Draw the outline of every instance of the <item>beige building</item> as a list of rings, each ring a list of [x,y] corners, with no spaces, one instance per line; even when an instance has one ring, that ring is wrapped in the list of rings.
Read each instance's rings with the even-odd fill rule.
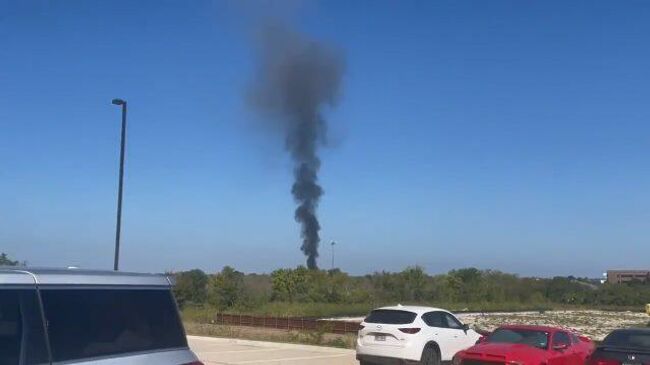
[[[618,284],[627,282],[634,281],[650,282],[650,270],[607,270],[607,282],[613,284]]]

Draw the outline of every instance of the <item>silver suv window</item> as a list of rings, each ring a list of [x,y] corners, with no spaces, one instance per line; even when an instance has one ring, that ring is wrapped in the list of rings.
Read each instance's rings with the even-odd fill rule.
[[[174,348],[187,348],[187,344],[174,300],[170,291],[161,289],[41,289],[43,307],[48,324],[48,331],[53,361],[57,362]]]
[[[44,329],[36,292],[34,289],[0,289],[0,363],[4,365],[32,365],[49,363],[44,333]]]

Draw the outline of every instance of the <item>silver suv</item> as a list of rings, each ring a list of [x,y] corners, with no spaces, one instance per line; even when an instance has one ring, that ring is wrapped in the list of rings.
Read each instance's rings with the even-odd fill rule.
[[[189,348],[171,289],[171,282],[165,275],[158,275],[79,270],[75,269],[38,269],[1,267],[0,272],[0,365],[75,364],[118,365],[201,365]]]

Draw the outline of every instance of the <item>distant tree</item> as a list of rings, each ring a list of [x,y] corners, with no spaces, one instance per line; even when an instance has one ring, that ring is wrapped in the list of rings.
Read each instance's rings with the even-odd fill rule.
[[[605,284],[595,293],[593,300],[598,304],[613,306],[641,306],[647,303],[650,303],[650,288],[627,284]]]
[[[208,282],[208,299],[211,304],[222,310],[231,308],[243,299],[244,295],[244,274],[229,266],[225,266],[220,273],[213,275]]]
[[[323,270],[305,270],[299,267],[295,270],[289,271],[287,277],[276,277],[276,295],[281,297],[286,293],[286,300],[296,300],[302,302],[327,303],[349,303],[351,299],[351,281],[348,275],[337,269],[327,271]],[[282,286],[289,284],[288,288]]]
[[[419,301],[424,299],[425,290],[427,282],[427,275],[420,266],[415,266],[413,267],[408,267],[400,273],[399,277],[402,300]]]
[[[454,275],[451,273],[444,276],[445,290],[448,300],[452,302],[460,301],[462,297],[462,293],[464,284],[462,279],[458,276]]]
[[[472,268],[464,268],[450,271],[449,274],[450,275],[457,277],[465,284],[469,284],[478,282],[482,278],[482,273],[479,269],[471,267]]]
[[[376,272],[369,276],[368,278],[372,286],[374,298],[380,302],[391,302],[403,300],[402,296],[402,292],[398,278],[398,274],[385,271],[380,272]]]
[[[14,261],[10,259],[6,253],[1,253],[0,256],[0,266],[17,266],[21,263],[18,261]]]
[[[271,275],[273,295],[274,299],[286,300],[292,302],[299,296],[304,296],[307,292],[307,282],[309,270],[303,266],[300,266],[295,269],[279,269],[272,272]]]
[[[190,271],[180,272],[174,275],[175,279],[174,293],[180,306],[183,306],[188,303],[199,304],[205,302],[207,297],[207,291],[208,275],[201,270],[195,269]]]
[[[369,307],[395,303],[447,305],[451,308],[499,309],[518,308],[552,308],[556,305],[577,305],[637,308],[650,302],[650,284],[641,282],[622,284],[595,284],[588,280],[566,277],[545,278],[533,277],[523,277],[498,271],[467,268],[452,270],[446,274],[429,275],[420,267],[408,267],[400,272],[390,272],[384,271],[362,276],[351,276],[339,270],[309,270],[303,266],[276,270],[269,274],[244,274],[227,265],[218,274],[208,275],[197,269],[176,274],[175,292],[180,304],[206,302],[222,310],[235,308],[239,311],[283,311],[281,304],[264,307],[270,302],[345,304],[340,308],[365,307],[347,304],[365,304]],[[4,264],[21,264],[1,254],[0,261]],[[309,306],[290,306],[291,307],[313,307]]]
[[[588,301],[585,297],[590,294],[591,289],[568,277],[555,277],[548,281],[546,295],[549,300],[556,303],[573,304],[582,304]]]
[[[365,297],[367,298],[367,292],[358,287],[348,275],[338,269],[334,269],[327,272],[327,301],[331,303],[353,303]]]

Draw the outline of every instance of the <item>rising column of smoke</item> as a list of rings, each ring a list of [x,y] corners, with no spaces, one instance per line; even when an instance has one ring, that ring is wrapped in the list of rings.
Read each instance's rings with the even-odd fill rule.
[[[326,122],[323,116],[323,107],[335,105],[338,96],[344,65],[341,55],[333,48],[305,37],[282,26],[272,25],[264,27],[259,38],[257,74],[254,80],[250,95],[255,110],[261,113],[273,126],[281,129],[285,136],[286,148],[290,154],[294,163],[294,181],[291,191],[298,206],[295,211],[295,220],[301,224],[302,250],[307,257],[307,266],[313,269],[317,268],[317,263],[320,225],[317,216],[317,207],[323,191],[318,182],[318,174],[320,167],[320,160],[318,156],[318,147],[325,142],[326,132]]]

